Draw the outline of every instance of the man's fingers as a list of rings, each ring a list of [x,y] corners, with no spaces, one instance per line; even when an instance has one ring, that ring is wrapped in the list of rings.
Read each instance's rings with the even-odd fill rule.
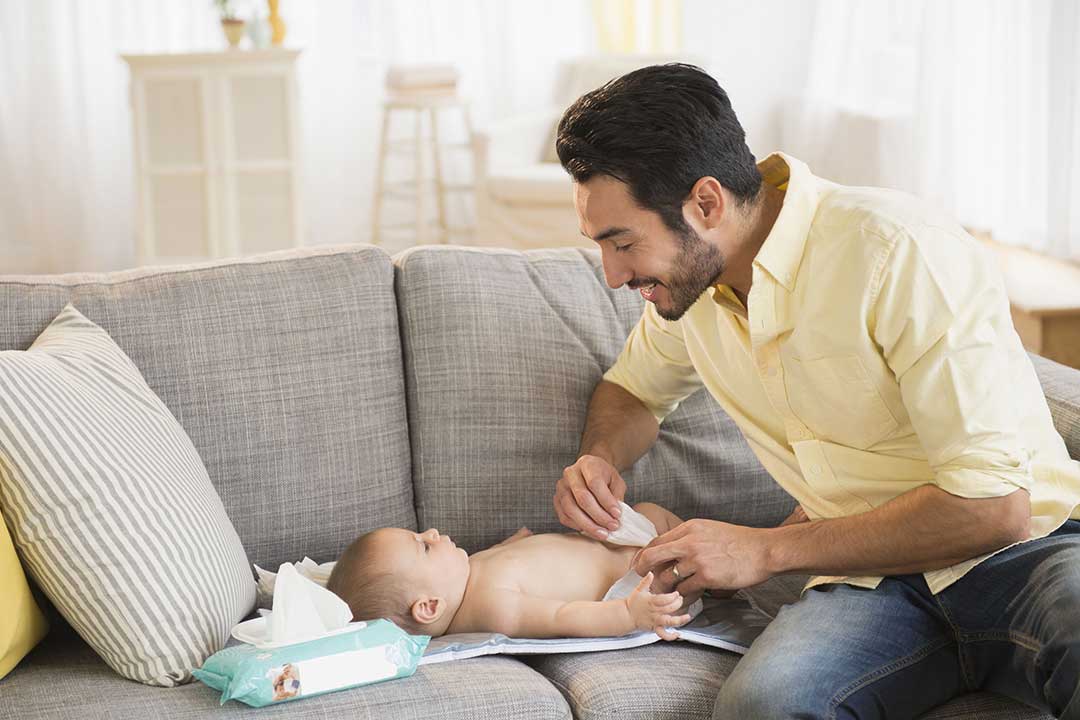
[[[708,592],[711,597],[724,599],[733,597],[738,591],[734,589],[709,589]]]
[[[640,574],[667,562],[680,560],[685,554],[684,542],[678,540],[646,548],[640,552],[635,563],[635,570]]]
[[[688,534],[692,528],[691,521],[684,521],[677,526],[662,534],[653,539],[646,548],[667,544],[676,540],[680,539]]]
[[[582,531],[594,539],[607,540],[608,531],[594,523],[576,504],[572,495],[567,494],[562,500],[560,521],[567,527]]]
[[[583,508],[589,513],[598,524],[606,525],[612,530],[618,529],[620,512],[619,499],[613,495],[608,483],[609,478],[595,472],[589,477],[585,478],[586,491],[593,505],[602,515],[598,515],[591,510],[590,506],[582,504]],[[576,492],[574,496],[579,498],[579,505],[581,498]],[[607,519],[610,518],[610,525]]]
[[[593,523],[601,527],[606,527],[609,531],[613,531],[619,527],[619,521],[601,507],[589,487],[583,485],[572,488],[572,495],[578,506],[584,513],[588,515]]]
[[[676,588],[684,597],[709,589],[706,584],[704,579],[697,574],[695,574],[679,583]]]

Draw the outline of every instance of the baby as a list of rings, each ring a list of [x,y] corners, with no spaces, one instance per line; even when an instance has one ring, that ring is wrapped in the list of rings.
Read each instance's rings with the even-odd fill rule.
[[[434,528],[421,533],[398,528],[384,528],[361,535],[342,553],[329,579],[328,588],[348,603],[355,619],[388,618],[408,633],[435,636],[454,633],[489,632],[529,638],[619,636],[638,630],[652,630],[667,641],[679,636],[668,629],[686,624],[692,616],[680,613],[685,602],[678,592],[654,594],[651,587],[652,573],[647,574],[627,598],[602,600],[609,588],[629,571],[637,548],[607,544],[578,534],[533,534],[524,528],[499,544],[470,556]],[[647,517],[661,534],[681,523],[676,515],[652,503],[639,503],[633,509]]]

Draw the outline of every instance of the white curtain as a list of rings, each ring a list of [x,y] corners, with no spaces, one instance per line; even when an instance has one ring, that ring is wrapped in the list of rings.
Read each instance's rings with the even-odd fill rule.
[[[0,3],[0,273],[117,269],[134,264],[135,208],[131,115],[128,100],[128,71],[118,54],[176,52],[224,48],[224,39],[210,0],[5,0]],[[473,0],[282,0],[281,12],[287,24],[286,46],[303,48],[299,67],[303,137],[305,205],[309,244],[368,241],[379,100],[385,68],[392,63],[455,62],[463,73],[463,91],[470,97],[477,122],[549,104],[555,65],[562,59],[593,51],[595,43],[588,4],[574,0],[525,1]],[[236,2],[242,17],[266,13],[264,1]]]
[[[909,0],[903,3],[880,0],[819,0],[809,59],[807,90],[785,128],[785,145],[822,174],[846,183],[887,185],[904,189],[942,205],[967,226],[990,231],[998,240],[1080,260],[1080,6],[1073,0]]]

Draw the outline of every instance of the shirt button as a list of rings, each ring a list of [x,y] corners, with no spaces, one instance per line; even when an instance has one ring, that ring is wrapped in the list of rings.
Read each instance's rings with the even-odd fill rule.
[[[821,467],[818,465],[812,465],[809,469],[811,475],[818,476],[821,472]]]

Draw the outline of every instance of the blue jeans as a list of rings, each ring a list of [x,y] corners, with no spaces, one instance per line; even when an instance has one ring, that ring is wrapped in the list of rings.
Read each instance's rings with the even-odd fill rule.
[[[931,594],[922,575],[890,576],[872,590],[835,583],[810,589],[798,602],[785,606],[740,662],[721,688],[714,711],[714,720],[786,718],[914,718],[958,695],[980,689],[996,692],[1068,720],[1080,720],[1080,521],[1072,520],[1047,537],[1012,547],[988,559],[936,596]]]

